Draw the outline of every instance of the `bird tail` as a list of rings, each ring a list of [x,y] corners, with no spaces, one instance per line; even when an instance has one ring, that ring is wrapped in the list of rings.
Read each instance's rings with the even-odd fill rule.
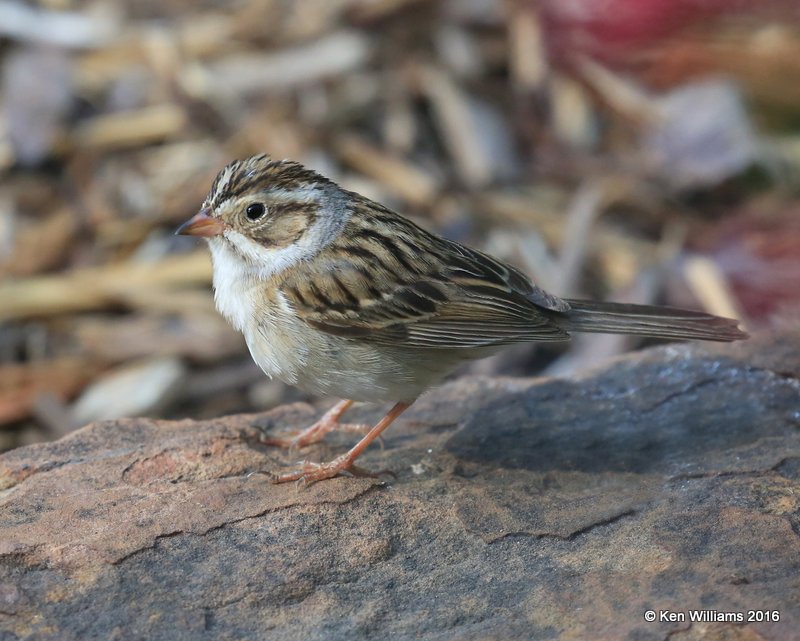
[[[572,309],[565,312],[553,313],[552,320],[567,331],[639,335],[671,339],[695,339],[724,342],[747,338],[748,334],[738,328],[738,320],[725,318],[703,313],[668,307],[566,299]]]

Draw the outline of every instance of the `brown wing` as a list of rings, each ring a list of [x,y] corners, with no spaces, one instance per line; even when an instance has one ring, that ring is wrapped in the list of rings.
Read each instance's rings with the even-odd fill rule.
[[[390,345],[400,345],[411,348],[470,348],[533,341],[565,340],[568,334],[541,314],[541,307],[560,312],[570,308],[567,303],[534,286],[522,272],[484,254],[430,234],[385,209],[376,214],[370,218],[356,217],[344,234],[312,261],[298,267],[282,278],[279,289],[301,318],[320,331]]]

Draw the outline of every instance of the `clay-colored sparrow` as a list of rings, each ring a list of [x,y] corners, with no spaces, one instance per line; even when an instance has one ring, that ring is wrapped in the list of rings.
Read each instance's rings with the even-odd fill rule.
[[[511,344],[533,341],[565,341],[575,331],[648,335],[662,338],[728,341],[745,338],[736,321],[680,309],[562,299],[537,288],[523,272],[490,256],[425,231],[402,216],[295,163],[259,155],[229,164],[219,173],[201,210],[176,232],[207,238],[213,261],[213,282],[217,308],[245,337],[252,356],[265,373],[315,394],[345,398],[317,423],[284,444],[302,446],[319,441],[326,432],[342,427],[337,422],[353,401],[392,401],[397,403],[352,449],[328,463],[303,462],[297,469],[274,476],[276,482],[295,480],[309,483],[347,472],[366,475],[353,462],[420,394],[465,361],[488,356]]]

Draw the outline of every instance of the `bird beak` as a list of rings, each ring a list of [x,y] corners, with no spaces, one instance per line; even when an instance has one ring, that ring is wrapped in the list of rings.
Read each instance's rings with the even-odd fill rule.
[[[180,226],[175,232],[176,235],[189,235],[209,238],[221,235],[225,228],[224,223],[217,218],[211,216],[208,208],[203,208],[191,218]]]

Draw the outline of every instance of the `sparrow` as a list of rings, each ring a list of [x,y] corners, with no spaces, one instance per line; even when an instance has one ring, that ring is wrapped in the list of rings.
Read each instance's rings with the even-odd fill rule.
[[[361,426],[344,425],[339,421],[354,401],[393,402],[393,408],[348,451],[327,463],[303,461],[295,468],[272,476],[274,482],[296,481],[307,484],[344,474],[373,475],[354,462],[375,439],[423,393],[464,362],[489,356],[510,345],[535,341],[567,341],[573,331],[641,335],[667,339],[738,340],[746,337],[736,320],[674,308],[559,298],[537,287],[522,271],[489,255],[426,231],[393,210],[335,183],[300,164],[262,154],[229,163],[219,172],[199,212],[175,232],[205,238],[213,261],[213,288],[217,310],[244,336],[253,359],[266,374],[311,393],[344,398],[311,427],[273,444],[299,448],[320,441],[326,433],[338,429],[361,430]]]

